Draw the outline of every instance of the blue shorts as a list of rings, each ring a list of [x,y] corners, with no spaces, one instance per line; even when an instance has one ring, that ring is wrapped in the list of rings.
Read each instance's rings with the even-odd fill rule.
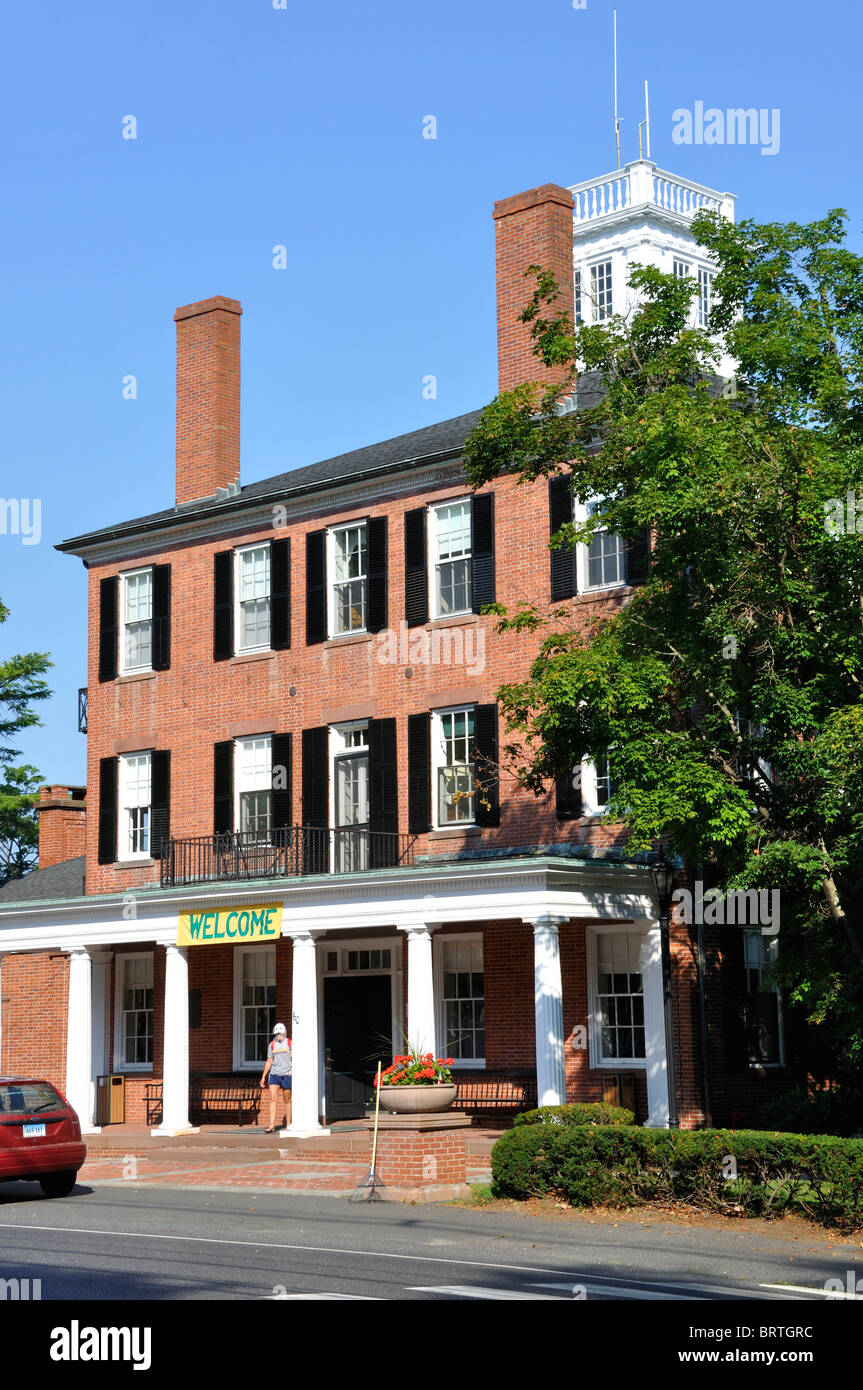
[[[268,1085],[279,1087],[283,1089],[292,1089],[292,1076],[275,1075],[271,1072],[268,1076]]]

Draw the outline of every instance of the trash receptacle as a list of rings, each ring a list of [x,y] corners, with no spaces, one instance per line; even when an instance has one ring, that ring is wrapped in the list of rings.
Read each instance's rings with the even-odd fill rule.
[[[121,1075],[107,1075],[97,1077],[96,1110],[96,1124],[101,1127],[108,1124],[125,1122],[125,1077]]]

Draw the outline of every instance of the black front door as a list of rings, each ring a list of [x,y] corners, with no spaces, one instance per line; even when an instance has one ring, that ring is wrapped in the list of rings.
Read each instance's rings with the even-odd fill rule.
[[[375,1093],[372,1083],[378,1060],[389,1066],[392,1040],[391,978],[383,975],[360,978],[341,977],[324,979],[324,1042],[326,1062],[326,1114],[328,1120],[363,1117],[367,1101]]]

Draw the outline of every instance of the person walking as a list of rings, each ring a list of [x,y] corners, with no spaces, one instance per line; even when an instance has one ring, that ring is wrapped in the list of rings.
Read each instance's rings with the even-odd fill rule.
[[[261,1081],[261,1090],[269,1088],[269,1127],[264,1131],[269,1134],[276,1130],[276,1116],[283,1100],[286,1114],[285,1127],[290,1126],[292,1110],[292,1046],[284,1024],[278,1022],[273,1029],[273,1038],[268,1048],[267,1059]]]

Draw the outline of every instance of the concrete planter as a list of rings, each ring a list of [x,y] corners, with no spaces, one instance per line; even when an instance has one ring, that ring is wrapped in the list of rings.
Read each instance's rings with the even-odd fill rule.
[[[415,1085],[380,1086],[380,1102],[382,1108],[398,1114],[418,1114],[439,1112],[448,1110],[455,1100],[458,1088],[455,1084],[419,1084]]]

